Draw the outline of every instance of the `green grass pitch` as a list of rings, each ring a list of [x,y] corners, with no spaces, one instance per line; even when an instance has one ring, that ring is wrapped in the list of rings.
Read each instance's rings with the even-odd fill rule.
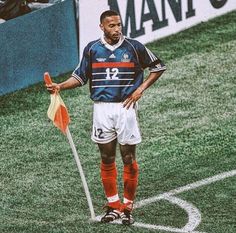
[[[146,45],[161,57],[167,65],[167,70],[157,83],[146,91],[139,105],[139,117],[144,141],[137,148],[137,158],[140,168],[140,178],[136,202],[142,206],[134,210],[134,216],[137,222],[136,226],[126,227],[115,224],[104,224],[89,221],[90,214],[80,178],[67,139],[49,121],[46,115],[50,99],[43,83],[0,97],[0,129],[1,133],[0,148],[0,233],[54,233],[101,232],[105,233],[132,232],[142,233],[149,232],[186,232],[185,229],[195,228],[190,232],[223,233],[236,233],[236,201],[235,197],[236,187],[235,165],[236,161],[236,23],[236,11],[228,14],[164,39]],[[98,149],[90,140],[92,116],[92,102],[89,98],[88,86],[62,92],[61,95],[70,112],[71,120],[70,128],[78,151],[91,193],[96,215],[103,214],[102,207],[106,202],[100,180],[99,168],[100,160]],[[122,163],[118,153],[117,161],[119,172],[119,186],[122,191],[121,173]],[[65,80],[69,74],[52,78],[57,81]],[[170,191],[175,192],[168,196]],[[226,171],[229,176],[224,176]],[[146,205],[144,200],[149,201]]]

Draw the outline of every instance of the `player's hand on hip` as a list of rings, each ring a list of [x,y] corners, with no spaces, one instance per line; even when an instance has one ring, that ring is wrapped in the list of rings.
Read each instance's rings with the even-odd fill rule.
[[[129,97],[125,98],[127,99],[123,102],[123,106],[127,108],[128,109],[129,109],[131,105],[135,106],[135,103],[142,97],[143,91],[141,88],[136,89]]]
[[[47,84],[45,85],[47,89],[47,91],[51,94],[58,93],[60,90],[60,85],[56,83],[51,83],[53,84]]]

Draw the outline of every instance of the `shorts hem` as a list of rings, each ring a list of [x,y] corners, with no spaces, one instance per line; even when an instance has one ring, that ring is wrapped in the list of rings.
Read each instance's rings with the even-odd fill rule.
[[[130,142],[119,142],[118,140],[119,144],[124,145],[136,145],[140,143],[141,143],[142,140],[141,139],[136,141]]]
[[[95,143],[102,144],[106,144],[111,142],[116,139],[118,138],[116,137],[106,140],[98,140],[92,137],[91,136],[91,140]]]
[[[95,143],[102,144],[106,144],[111,142],[116,139],[118,138],[116,137],[112,138],[112,139],[100,141],[95,139],[92,137],[91,136],[91,140]],[[142,142],[142,139],[135,141],[130,142],[132,141],[126,142],[120,142],[118,139],[118,143],[121,145],[136,145]]]

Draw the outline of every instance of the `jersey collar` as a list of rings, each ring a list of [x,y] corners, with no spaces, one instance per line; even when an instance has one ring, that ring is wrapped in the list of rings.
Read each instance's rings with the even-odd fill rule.
[[[112,45],[109,44],[105,41],[104,36],[101,37],[101,41],[104,46],[110,50],[113,51],[120,46],[123,42],[125,38],[122,34],[119,40],[116,44]]]

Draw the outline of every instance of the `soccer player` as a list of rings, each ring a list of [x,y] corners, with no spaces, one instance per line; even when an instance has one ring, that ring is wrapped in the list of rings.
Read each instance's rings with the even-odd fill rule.
[[[101,218],[101,222],[110,222],[116,219],[121,218],[123,224],[128,225],[132,224],[134,220],[131,213],[136,193],[139,169],[136,159],[136,145],[141,142],[141,136],[137,118],[137,102],[142,96],[145,90],[155,82],[162,74],[166,68],[162,61],[140,42],[126,37],[122,35],[122,27],[120,15],[116,11],[109,10],[102,13],[100,17],[100,27],[103,32],[103,37],[89,43],[84,50],[82,60],[69,79],[64,82],[47,86],[48,92],[53,92],[85,85],[89,80],[91,98],[94,102],[93,121],[93,126],[91,139],[98,145],[101,156],[100,174],[105,194],[108,202],[105,215]],[[115,160],[117,143],[119,147],[123,163],[123,177],[124,189],[123,203],[119,198],[117,186],[117,172]],[[149,68],[149,75],[144,79],[144,69]]]

